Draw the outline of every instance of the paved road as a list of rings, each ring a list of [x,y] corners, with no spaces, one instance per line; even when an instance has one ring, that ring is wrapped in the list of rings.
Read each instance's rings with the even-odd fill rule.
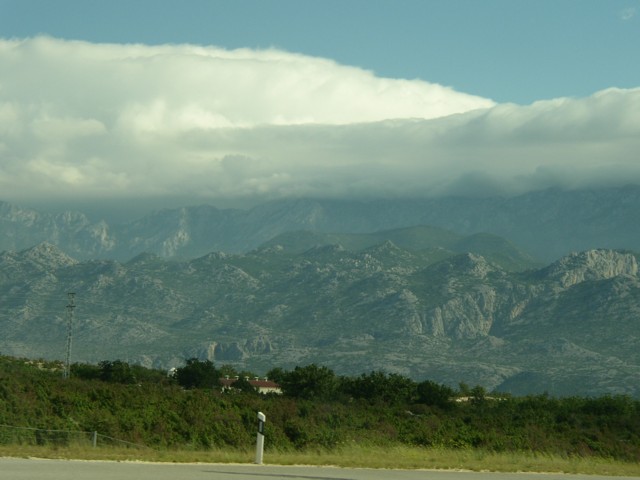
[[[0,458],[0,480],[202,480],[269,480],[274,479],[299,480],[610,480],[616,477],[550,474],[501,474],[442,471],[351,469],[328,467],[276,466],[262,465],[187,464],[160,464],[125,462],[79,461],[27,459]],[[640,479],[640,477],[626,477]]]

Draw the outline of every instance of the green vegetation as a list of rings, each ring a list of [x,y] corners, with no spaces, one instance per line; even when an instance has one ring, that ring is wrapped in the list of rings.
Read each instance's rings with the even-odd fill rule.
[[[74,364],[71,378],[64,381],[56,364],[0,357],[0,453],[9,454],[17,445],[22,453],[49,446],[60,452],[91,447],[86,438],[81,445],[73,433],[98,432],[99,436],[151,447],[135,455],[157,460],[168,452],[193,452],[187,461],[251,461],[250,453],[255,440],[257,410],[267,413],[266,452],[273,463],[308,463],[304,456],[313,451],[318,463],[340,463],[335,457],[348,455],[353,465],[388,466],[394,457],[402,467],[474,468],[470,465],[496,464],[491,469],[510,469],[498,465],[516,461],[527,463],[524,469],[582,470],[575,465],[586,459],[606,466],[596,471],[605,473],[612,462],[625,462],[637,469],[640,462],[640,401],[624,396],[555,398],[544,395],[517,398],[487,393],[480,387],[461,386],[461,392],[429,381],[418,383],[400,375],[374,372],[356,377],[340,377],[326,367],[311,365],[288,371],[274,369],[269,374],[283,386],[283,395],[260,395],[248,388],[222,392],[219,387],[211,388],[212,371],[217,374],[230,368],[216,369],[212,363],[192,359],[172,376],[122,362],[103,362],[96,366]],[[462,391],[467,394],[463,401],[455,401]],[[559,461],[565,466],[550,467]],[[371,458],[356,460],[371,453]]]

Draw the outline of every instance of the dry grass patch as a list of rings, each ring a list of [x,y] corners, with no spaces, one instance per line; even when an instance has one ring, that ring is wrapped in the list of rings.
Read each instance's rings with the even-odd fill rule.
[[[545,472],[618,476],[639,476],[640,464],[623,462],[593,457],[566,457],[535,453],[499,453],[468,449],[457,450],[449,449],[408,447],[404,446],[380,447],[353,445],[330,450],[312,449],[301,451],[283,451],[267,449],[264,455],[264,463],[278,465],[327,465],[356,468],[413,469],[432,469],[507,472]],[[126,461],[139,461],[177,463],[253,463],[256,452],[247,449],[173,450],[159,450],[140,448],[131,448],[72,446],[67,447],[0,445],[0,456],[10,457]]]
[[[623,462],[600,458],[564,457],[535,453],[499,453],[470,449],[455,450],[449,449],[408,447],[404,446],[388,447],[374,447],[352,446],[330,451],[282,452],[271,452],[265,455],[265,462],[269,463],[290,465],[295,464],[324,465],[334,465],[348,467],[415,469],[450,469],[480,471],[511,472],[547,472],[593,474],[623,476],[637,476],[640,472],[640,464]]]

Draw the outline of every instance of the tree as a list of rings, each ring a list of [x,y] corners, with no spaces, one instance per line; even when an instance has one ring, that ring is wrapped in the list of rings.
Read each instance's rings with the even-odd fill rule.
[[[459,386],[458,391],[459,396],[466,397],[470,396],[471,388],[469,385],[464,382],[459,382]]]
[[[90,380],[99,379],[101,376],[101,370],[99,366],[83,363],[75,363],[71,365],[71,376],[77,378],[85,380]]]
[[[247,376],[243,375],[238,378],[231,386],[232,390],[239,391],[245,393],[258,393],[258,389],[251,384]]]
[[[163,370],[151,368],[147,368],[140,365],[130,365],[131,372],[135,378],[138,383],[144,383],[167,384],[171,383],[172,379],[167,376],[167,372]]]
[[[281,384],[288,373],[286,371],[279,367],[275,367],[273,368],[267,372],[267,378],[268,378],[276,383]]]
[[[185,367],[177,368],[174,375],[178,384],[187,389],[198,388],[212,388],[219,385],[219,373],[212,362],[208,360],[202,361],[196,358],[187,359]]]
[[[239,376],[238,372],[237,371],[233,366],[228,364],[223,364],[219,369],[219,373],[221,378],[225,378],[228,376],[229,378],[233,378],[238,375]]]
[[[136,382],[136,379],[128,363],[118,360],[113,361],[103,361],[99,363],[100,373],[100,379],[104,381],[114,383],[131,384]]]
[[[285,373],[280,382],[284,394],[289,396],[308,399],[314,399],[325,400],[334,398],[337,391],[338,380],[334,372],[327,367],[311,364],[304,367],[296,367],[293,371]]]
[[[476,404],[482,404],[485,402],[486,398],[486,392],[485,388],[479,385],[477,385],[471,390],[470,395],[470,399],[471,403]]]
[[[345,379],[343,385],[344,392],[355,398],[359,398],[366,399],[373,402],[380,401],[391,404],[405,403],[409,402],[414,398],[416,385],[411,379],[395,373],[390,374],[380,371],[374,371],[368,374],[363,374],[356,378],[349,379]]]
[[[441,385],[431,381],[425,380],[417,385],[418,402],[427,405],[437,406],[441,408],[447,408],[452,406],[453,402],[452,400],[455,394],[453,389],[445,385]]]

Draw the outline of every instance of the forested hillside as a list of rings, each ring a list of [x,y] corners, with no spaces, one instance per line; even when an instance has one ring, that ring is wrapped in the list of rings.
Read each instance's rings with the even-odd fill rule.
[[[346,444],[389,446],[401,444],[426,447],[477,448],[495,452],[525,451],[562,455],[597,456],[636,462],[640,461],[640,402],[624,396],[554,398],[546,395],[517,397],[486,393],[483,388],[460,385],[457,390],[426,380],[418,383],[400,375],[373,372],[355,377],[338,376],[331,369],[313,364],[291,370],[274,369],[269,373],[282,384],[283,394],[261,395],[247,388],[222,392],[215,380],[225,372],[234,373],[228,366],[217,368],[210,362],[194,360],[177,371],[186,375],[172,375],[117,361],[105,361],[98,365],[74,364],[69,379],[62,379],[59,364],[0,357],[0,425],[55,430],[59,431],[49,435],[33,430],[0,429],[0,441],[4,443],[66,444],[72,440],[63,431],[87,431],[157,448],[195,448],[230,447],[251,448],[255,439],[256,411],[267,414],[266,448],[291,449],[319,448],[334,449]],[[209,379],[188,389],[180,384],[179,378]]]

